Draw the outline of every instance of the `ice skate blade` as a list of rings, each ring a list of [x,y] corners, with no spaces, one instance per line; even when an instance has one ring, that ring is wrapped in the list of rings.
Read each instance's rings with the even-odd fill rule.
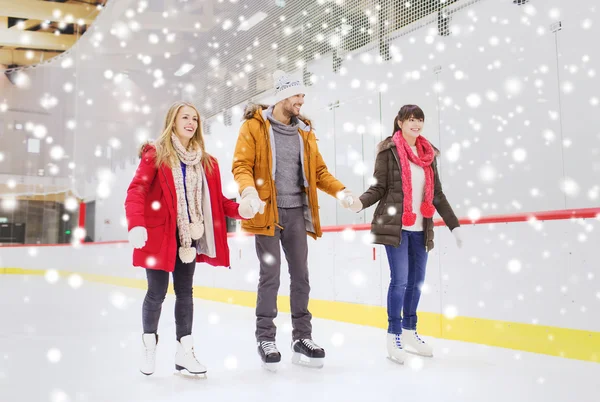
[[[262,362],[262,367],[266,370],[270,372],[277,372],[279,364],[278,362],[269,363],[265,362]]]
[[[190,372],[187,368],[177,365],[176,366],[176,374],[177,374],[186,378],[207,378],[207,372],[206,370],[199,372]]]
[[[387,358],[389,360],[395,363],[400,365],[404,365],[404,361],[394,357],[388,355]]]
[[[324,365],[324,358],[310,358],[298,352],[294,352],[292,359],[293,364],[305,367],[321,369]]]

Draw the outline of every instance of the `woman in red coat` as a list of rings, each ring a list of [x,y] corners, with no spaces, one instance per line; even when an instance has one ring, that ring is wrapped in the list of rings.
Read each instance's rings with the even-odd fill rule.
[[[141,160],[128,190],[125,205],[130,244],[134,247],[132,265],[146,268],[148,288],[143,305],[143,352],[140,371],[148,376],[154,372],[156,347],[158,340],[157,328],[171,273],[176,296],[175,311],[177,346],[175,361],[177,371],[185,370],[192,374],[205,374],[207,369],[195,358],[191,333],[193,320],[193,276],[197,262],[205,262],[214,266],[229,266],[229,254],[225,216],[236,219],[251,219],[257,211],[247,202],[237,203],[229,200],[223,196],[219,169],[216,159],[206,153],[200,125],[200,114],[194,106],[185,102],[177,102],[168,110],[163,131],[156,143],[143,145],[140,152]]]

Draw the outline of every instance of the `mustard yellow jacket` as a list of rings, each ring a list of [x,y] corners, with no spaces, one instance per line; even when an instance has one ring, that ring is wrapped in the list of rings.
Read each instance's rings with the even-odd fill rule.
[[[233,159],[232,172],[241,194],[248,186],[255,187],[260,197],[266,204],[263,214],[256,214],[254,218],[242,222],[242,230],[255,234],[274,236],[275,226],[280,227],[277,205],[277,194],[274,173],[275,164],[274,139],[270,123],[266,117],[265,112],[267,105],[253,105],[246,109],[244,119],[236,145]],[[334,197],[346,187],[330,173],[318,149],[316,137],[309,121],[303,118],[299,122],[299,141],[301,141],[301,158],[303,170],[304,194],[304,212],[307,234],[315,239],[322,236],[320,221],[317,188]]]

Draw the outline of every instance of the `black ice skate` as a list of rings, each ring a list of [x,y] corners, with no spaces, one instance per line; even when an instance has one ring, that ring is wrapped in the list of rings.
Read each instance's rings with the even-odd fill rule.
[[[311,339],[304,338],[306,339],[299,339],[292,342],[292,348],[293,352],[292,363],[303,366],[315,368],[322,368],[324,364],[325,350],[319,346]]]
[[[275,342],[271,341],[260,341],[257,345],[259,355],[261,356],[263,367],[270,371],[276,371],[278,364],[281,360],[281,355],[276,346]]]

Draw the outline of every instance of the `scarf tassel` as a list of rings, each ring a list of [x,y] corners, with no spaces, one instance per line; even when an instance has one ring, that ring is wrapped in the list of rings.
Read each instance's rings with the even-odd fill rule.
[[[193,240],[197,240],[201,238],[204,233],[204,224],[201,222],[197,221],[190,224],[190,233],[191,237]]]
[[[180,247],[178,253],[180,258],[182,262],[187,263],[193,262],[195,260],[196,256],[196,249],[192,247]]]

